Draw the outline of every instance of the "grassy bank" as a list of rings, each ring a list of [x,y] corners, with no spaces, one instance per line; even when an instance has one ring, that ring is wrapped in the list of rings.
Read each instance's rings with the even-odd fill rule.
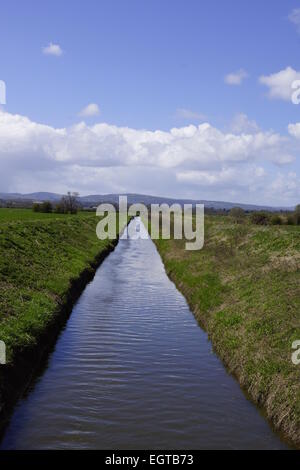
[[[296,366],[291,362],[292,342],[300,339],[300,227],[261,227],[248,224],[234,224],[229,217],[213,216],[205,216],[205,244],[203,250],[193,252],[185,250],[185,242],[176,240],[157,240],[157,246],[169,275],[186,297],[199,322],[209,334],[216,351],[255,402],[263,407],[268,417],[276,427],[282,430],[296,445],[300,447],[300,366]]]
[[[65,214],[50,213],[34,212],[30,209],[14,209],[0,208],[0,224],[15,221],[21,222],[37,220],[43,220],[47,219],[51,220],[58,219],[63,219],[65,216]],[[80,216],[88,215],[84,213],[80,213]]]
[[[29,367],[37,352],[47,341],[49,327],[57,322],[61,314],[78,296],[86,283],[93,275],[102,257],[115,245],[109,241],[98,241],[95,232],[97,221],[95,214],[62,215],[52,214],[35,214],[29,210],[18,210],[0,209],[0,339],[6,343],[8,365],[0,367],[0,404],[6,402],[3,398],[7,392],[7,380],[17,380],[22,373],[21,369],[14,374],[14,367],[27,362]],[[12,388],[9,393],[14,393]]]

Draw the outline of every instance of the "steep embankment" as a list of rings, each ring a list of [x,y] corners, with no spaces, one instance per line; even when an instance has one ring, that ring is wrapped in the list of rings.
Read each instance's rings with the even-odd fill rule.
[[[8,364],[0,367],[0,415],[5,413],[7,406],[12,403],[28,381],[34,369],[38,364],[44,353],[48,350],[71,310],[72,306],[89,280],[93,277],[96,268],[104,257],[112,250],[117,242],[99,241],[95,232],[97,220],[94,214],[79,214],[75,216],[30,216],[29,211],[21,211],[18,219],[13,211],[0,214],[0,339],[6,343]]]
[[[208,216],[205,223],[205,247],[200,251],[192,252],[186,251],[184,241],[170,240],[158,240],[157,246],[169,275],[186,297],[199,322],[208,333],[217,353],[247,391],[255,402],[262,406],[274,426],[284,432],[296,445],[300,447],[300,367],[293,364],[291,358],[293,341],[300,340],[300,227],[260,227],[248,225],[235,225],[227,218]]]

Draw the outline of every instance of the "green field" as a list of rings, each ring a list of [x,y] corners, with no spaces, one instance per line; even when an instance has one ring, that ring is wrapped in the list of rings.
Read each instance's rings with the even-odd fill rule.
[[[249,393],[253,400],[263,406],[268,416],[276,426],[282,430],[300,447],[300,366],[295,366],[291,360],[293,341],[300,340],[300,226],[255,226],[248,223],[234,224],[230,217],[205,216],[205,244],[202,250],[193,252],[185,250],[185,242],[178,240],[158,240],[157,245],[169,275],[186,297],[199,322],[207,331],[218,354]]]
[[[56,219],[60,219],[68,217],[74,217],[74,215],[70,215],[54,213],[44,213],[34,212],[30,209],[14,209],[0,208],[0,224],[2,223],[14,221],[26,221],[43,220],[47,219],[51,220]],[[88,212],[80,212],[75,216],[85,217],[91,214]]]

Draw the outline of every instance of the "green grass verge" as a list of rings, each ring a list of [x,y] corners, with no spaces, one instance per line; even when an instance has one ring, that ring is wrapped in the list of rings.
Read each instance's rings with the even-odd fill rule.
[[[30,209],[16,209],[0,208],[0,224],[14,221],[18,222],[22,221],[23,222],[27,221],[42,220],[48,219],[49,220],[58,220],[73,217],[72,215],[61,214],[57,213],[43,213],[35,212]],[[83,211],[78,213],[78,217],[84,217],[92,215],[89,211],[83,212]]]
[[[185,242],[176,240],[158,240],[156,244],[166,267],[167,272],[184,294],[201,325],[206,329],[217,352],[256,402],[264,406],[265,411],[276,427],[281,429],[300,447],[300,366],[296,366],[291,362],[292,342],[300,338],[300,227],[292,226],[260,227],[247,224],[239,225],[232,223],[230,217],[205,216],[205,244],[202,250],[193,252],[185,250]]]

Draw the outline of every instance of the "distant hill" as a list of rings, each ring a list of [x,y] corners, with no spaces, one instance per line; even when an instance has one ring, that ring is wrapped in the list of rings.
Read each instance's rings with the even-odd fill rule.
[[[165,197],[128,193],[130,194],[122,194],[127,196],[129,204],[140,203],[144,203],[145,205],[166,203],[170,205],[176,203],[183,205],[184,204],[203,204],[208,208],[229,210],[234,207],[239,207],[247,211],[262,210],[274,211],[283,210],[294,210],[294,207],[273,207],[269,206],[227,202],[221,201],[197,200],[187,199],[169,198]],[[49,192],[38,192],[34,193],[25,194],[17,193],[0,193],[0,199],[7,201],[17,200],[36,201],[45,201],[45,200],[53,202],[59,201],[62,195]],[[119,198],[119,194],[108,194],[104,195],[91,195],[79,197],[78,199],[84,207],[88,207],[102,203],[118,203]]]
[[[49,192],[38,192],[34,193],[25,194],[17,193],[0,193],[0,199],[5,200],[31,200],[44,201],[59,201],[62,196],[58,194]]]

